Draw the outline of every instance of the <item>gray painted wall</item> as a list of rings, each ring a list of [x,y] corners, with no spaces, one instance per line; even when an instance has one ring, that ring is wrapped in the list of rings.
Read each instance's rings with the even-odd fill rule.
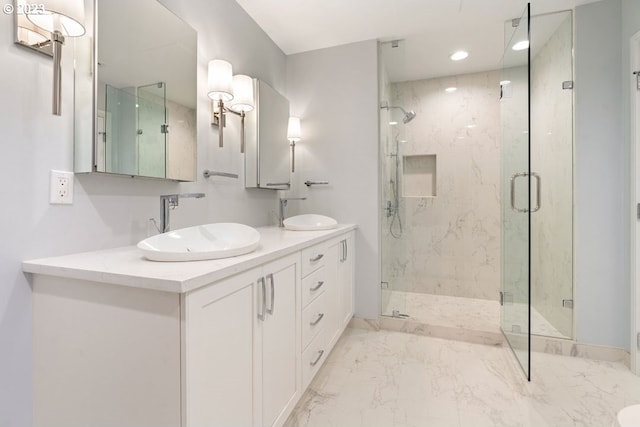
[[[26,259],[132,244],[147,236],[147,218],[158,216],[159,194],[198,191],[207,193],[206,199],[181,201],[181,206],[172,213],[174,228],[206,221],[210,222],[231,220],[256,225],[275,224],[276,191],[248,191],[243,188],[243,180],[203,180],[201,173],[204,168],[242,173],[242,160],[237,141],[228,141],[224,149],[217,148],[217,132],[209,126],[209,102],[206,96],[208,60],[222,57],[232,62],[236,73],[245,73],[264,80],[284,92],[286,56],[235,2],[226,0],[162,1],[198,31],[198,182],[182,184],[104,176],[76,176],[73,206],[48,205],[49,169],[72,170],[73,164],[72,41],[64,48],[63,117],[51,116],[52,61],[13,45],[13,17],[0,13],[0,63],[2,67],[0,113],[1,138],[0,180],[9,184],[0,188],[3,207],[0,216],[0,359],[0,427],[31,425],[32,400],[31,375],[31,290],[26,276],[21,272],[20,263]]]
[[[307,197],[307,201],[291,202],[291,212],[318,213],[332,216],[341,223],[358,223],[356,254],[356,316],[367,318],[377,318],[379,313],[379,269],[378,214],[380,207],[378,203],[378,122],[377,41],[367,41],[292,55],[287,58],[287,96],[290,100],[292,114],[301,117],[302,141],[296,145],[296,172],[293,177],[295,185],[290,193]],[[302,183],[307,180],[330,180],[330,185],[307,188]]]

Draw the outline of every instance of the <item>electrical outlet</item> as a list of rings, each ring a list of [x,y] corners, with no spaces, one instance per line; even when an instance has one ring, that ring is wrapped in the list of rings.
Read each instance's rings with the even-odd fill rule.
[[[51,170],[50,181],[50,204],[73,204],[73,188],[74,176],[73,172],[60,171],[56,170]]]

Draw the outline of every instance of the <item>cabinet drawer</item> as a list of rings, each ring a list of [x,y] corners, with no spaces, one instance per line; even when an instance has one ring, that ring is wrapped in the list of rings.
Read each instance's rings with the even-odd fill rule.
[[[313,340],[324,327],[327,324],[329,316],[327,302],[327,297],[328,293],[324,292],[319,296],[307,307],[302,311],[302,349],[306,348],[309,343]]]
[[[324,330],[320,332],[312,341],[303,353],[302,360],[302,375],[303,385],[302,389],[305,390],[313,378],[328,356],[329,352],[327,336]]]
[[[302,280],[302,307],[305,307],[328,288],[329,284],[328,277],[328,267],[323,266],[310,274]]]
[[[307,276],[310,273],[325,265],[327,261],[327,257],[328,243],[320,243],[304,250],[301,253],[302,261],[301,272],[303,277]]]

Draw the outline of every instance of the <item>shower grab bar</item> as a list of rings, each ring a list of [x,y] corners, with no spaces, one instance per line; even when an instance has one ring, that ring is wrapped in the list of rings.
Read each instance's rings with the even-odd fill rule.
[[[516,212],[521,213],[525,213],[529,212],[533,213],[539,211],[541,207],[541,179],[540,175],[534,172],[529,173],[527,172],[520,172],[512,175],[510,179],[510,201],[511,209]],[[528,176],[533,176],[536,181],[536,205],[531,211],[527,208],[522,209],[515,207],[515,182],[517,178],[522,177],[526,177]]]

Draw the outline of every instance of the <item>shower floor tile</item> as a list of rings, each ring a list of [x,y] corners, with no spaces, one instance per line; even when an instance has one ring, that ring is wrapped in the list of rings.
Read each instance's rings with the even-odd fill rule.
[[[384,300],[389,302],[382,315],[391,316],[394,309],[408,316],[408,320],[427,325],[441,326],[462,329],[466,331],[474,331],[501,334],[500,327],[500,305],[498,301],[410,292],[385,290]],[[532,306],[531,317],[531,329],[533,334],[559,338],[566,338]],[[505,312],[509,317],[505,319],[506,324],[513,325],[519,325],[526,331],[526,306],[517,304]]]
[[[532,382],[527,382],[508,347],[482,345],[382,330],[372,331],[348,328],[311,384],[285,425],[289,427],[317,427],[466,426],[610,426],[617,411],[623,407],[638,402],[640,394],[640,378],[634,375],[622,364],[538,353],[532,356]]]

